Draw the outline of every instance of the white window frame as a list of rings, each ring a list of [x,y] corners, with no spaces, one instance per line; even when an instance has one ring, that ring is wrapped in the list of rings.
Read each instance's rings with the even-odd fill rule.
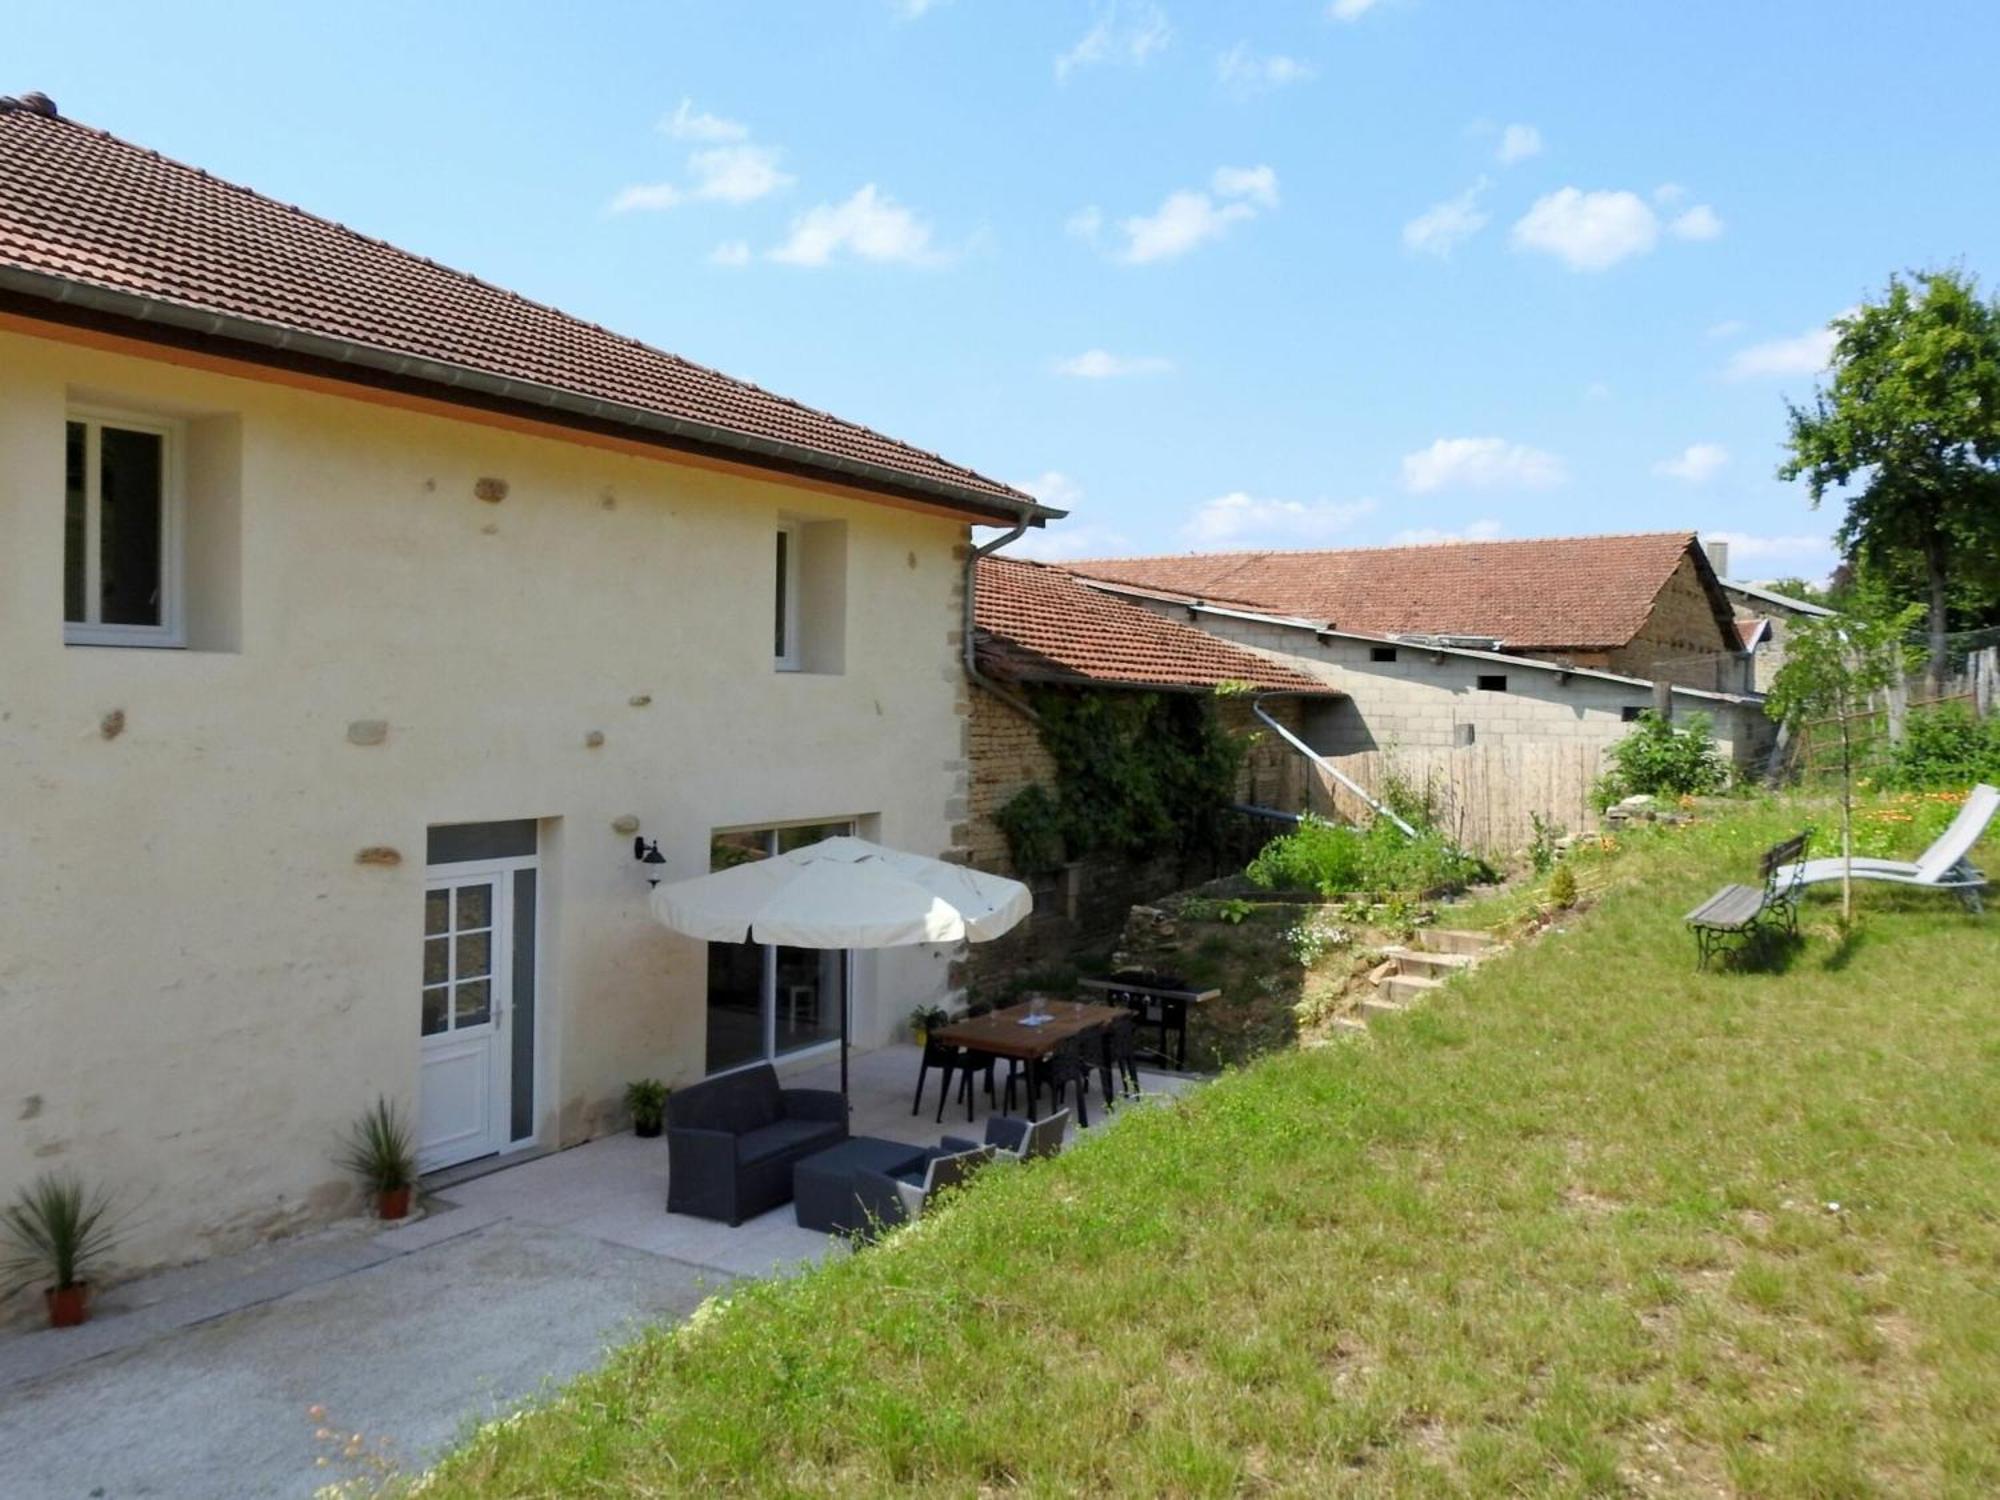
[[[784,672],[797,672],[803,670],[800,649],[800,612],[799,607],[803,528],[793,523],[780,523],[775,534],[785,540],[785,564],[783,580],[776,578],[775,541],[773,545],[774,574],[773,579],[774,593],[781,589],[782,596],[773,600],[773,604],[781,604],[783,609],[785,650],[774,654],[774,669]]]
[[[184,583],[183,423],[118,409],[71,405],[65,412],[64,442],[69,422],[86,426],[85,472],[84,605],[87,615],[101,610],[101,429],[107,426],[157,435],[162,441],[161,623],[157,625],[106,624],[100,621],[63,622],[65,644],[173,649],[185,648]]]

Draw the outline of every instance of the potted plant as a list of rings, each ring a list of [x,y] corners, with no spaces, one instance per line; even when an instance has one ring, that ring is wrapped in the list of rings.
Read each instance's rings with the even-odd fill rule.
[[[44,1174],[18,1192],[14,1201],[0,1215],[0,1233],[11,1247],[0,1255],[0,1277],[8,1278],[3,1290],[8,1294],[46,1276],[53,1283],[43,1291],[51,1327],[80,1325],[88,1317],[89,1269],[115,1244],[115,1231],[109,1220],[110,1199],[103,1191],[89,1192],[75,1173]]]
[[[942,1007],[934,1005],[919,1005],[910,1012],[909,1021],[914,1042],[920,1047],[925,1045],[929,1033],[944,1026],[949,1020],[948,1012]]]
[[[376,1196],[378,1215],[383,1220],[399,1220],[408,1214],[417,1173],[415,1153],[410,1131],[397,1106],[379,1095],[376,1103],[358,1119],[350,1131],[339,1163],[360,1178]]]
[[[632,1117],[634,1135],[643,1138],[654,1138],[661,1135],[667,1101],[671,1091],[670,1087],[659,1080],[647,1078],[631,1082],[626,1088],[624,1098]]]

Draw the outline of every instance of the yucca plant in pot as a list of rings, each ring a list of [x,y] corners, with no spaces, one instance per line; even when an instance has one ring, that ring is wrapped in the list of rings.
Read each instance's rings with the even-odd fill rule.
[[[668,1085],[657,1079],[641,1079],[627,1085],[624,1098],[632,1117],[634,1134],[643,1138],[658,1137],[662,1132],[665,1108],[671,1091]]]
[[[88,1317],[89,1271],[116,1243],[116,1231],[110,1218],[111,1200],[104,1190],[90,1191],[75,1173],[49,1173],[19,1190],[13,1202],[0,1215],[0,1233],[8,1247],[0,1253],[0,1275],[7,1295],[46,1277],[52,1283],[43,1291],[52,1327],[78,1326]]]
[[[399,1220],[408,1214],[417,1173],[414,1146],[410,1130],[396,1104],[380,1097],[351,1127],[339,1159],[341,1165],[361,1179],[375,1195],[379,1217],[385,1220]]]

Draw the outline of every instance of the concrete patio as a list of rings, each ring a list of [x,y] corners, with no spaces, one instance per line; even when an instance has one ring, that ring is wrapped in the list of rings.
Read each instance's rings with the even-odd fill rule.
[[[416,1468],[470,1424],[499,1414],[592,1364],[644,1324],[676,1320],[732,1280],[790,1273],[847,1249],[846,1243],[797,1227],[789,1204],[735,1228],[665,1212],[667,1143],[620,1134],[455,1182],[426,1195],[424,1217],[389,1231],[365,1220],[109,1288],[84,1328],[0,1334],[0,1496],[303,1496],[320,1484],[374,1470],[342,1455],[343,1440],[360,1433],[367,1449]],[[920,1053],[902,1045],[851,1059],[852,1132],[928,1144],[938,1139],[936,1074],[928,1082],[922,1114],[909,1113]],[[837,1064],[829,1063],[789,1080],[807,1087],[837,1087]],[[1142,1072],[1147,1092],[1179,1092],[1194,1080]],[[943,1131],[967,1134],[963,1105],[947,1106]]]

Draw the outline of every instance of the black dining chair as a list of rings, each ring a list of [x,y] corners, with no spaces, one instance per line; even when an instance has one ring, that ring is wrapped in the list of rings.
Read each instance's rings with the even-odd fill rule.
[[[1032,1118],[1040,1094],[1045,1087],[1049,1091],[1052,1109],[1062,1109],[1070,1089],[1074,1085],[1076,1118],[1080,1128],[1088,1128],[1087,1100],[1094,1055],[1100,1049],[1094,1033],[1084,1033],[1059,1042],[1048,1056],[1029,1066],[1025,1076],[1028,1114]],[[1010,1077],[1007,1087],[1005,1107],[1010,1114],[1015,1106],[1013,1090],[1015,1079]]]
[[[1136,1061],[1136,1018],[1127,1010],[1104,1026],[1099,1034],[1101,1041],[1101,1056],[1099,1074],[1107,1109],[1115,1108],[1115,1095],[1120,1094],[1130,1096],[1140,1091]]]

